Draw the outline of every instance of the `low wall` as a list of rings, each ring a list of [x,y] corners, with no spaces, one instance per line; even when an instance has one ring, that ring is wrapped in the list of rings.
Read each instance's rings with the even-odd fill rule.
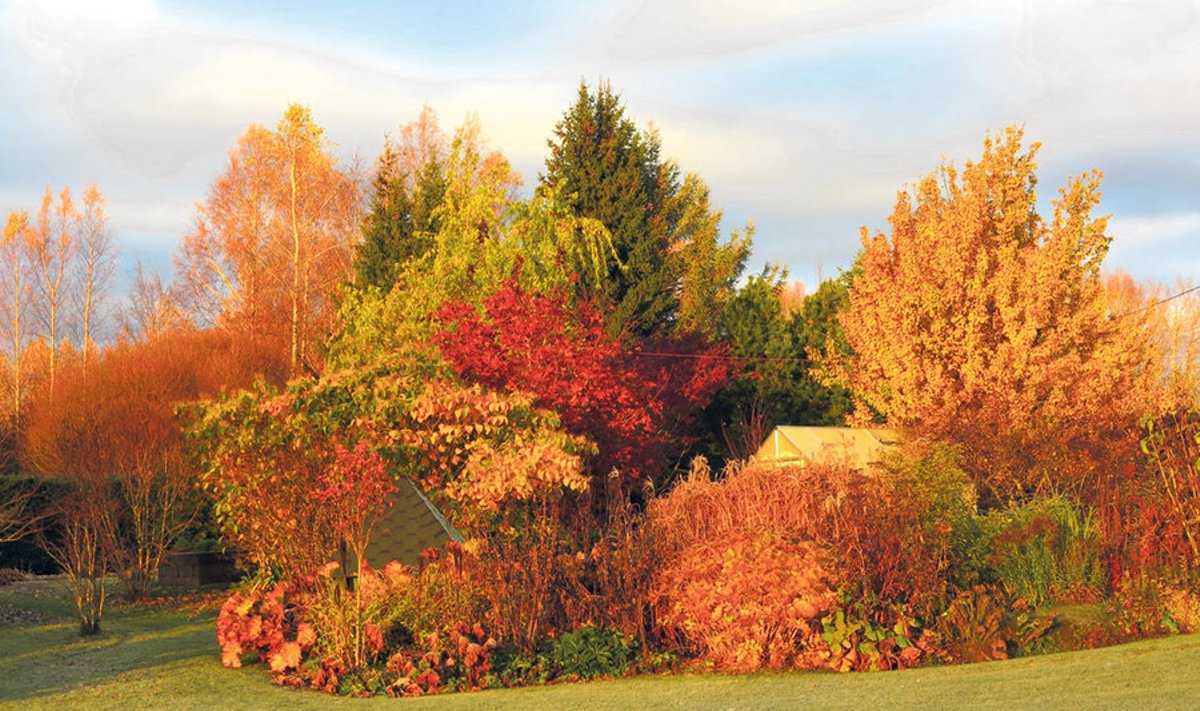
[[[159,585],[164,587],[181,588],[197,588],[209,584],[235,582],[240,578],[231,555],[213,552],[172,552],[164,559],[159,570]]]

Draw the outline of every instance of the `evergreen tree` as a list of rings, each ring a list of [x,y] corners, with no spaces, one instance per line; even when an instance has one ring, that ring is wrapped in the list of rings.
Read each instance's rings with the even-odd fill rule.
[[[391,145],[387,145],[379,158],[377,172],[372,184],[372,192],[369,210],[363,225],[363,239],[355,259],[356,282],[360,288],[376,287],[386,293],[394,284],[402,258],[406,233],[411,234],[411,203],[404,185],[403,176],[396,175],[396,154]]]
[[[678,186],[677,167],[659,162],[657,138],[641,135],[632,121],[625,117],[621,100],[605,82],[594,93],[581,83],[577,100],[556,127],[542,180],[576,215],[597,219],[609,230],[619,261],[611,269],[604,293],[594,295],[615,307],[609,323],[641,333],[651,332],[673,320],[678,303],[674,289],[677,277],[667,258],[670,243],[662,208]]]
[[[801,377],[798,382],[795,402],[804,404],[798,412],[793,413],[797,424],[830,425],[841,425],[854,408],[849,390],[839,385],[822,383],[813,364],[814,359],[829,355],[830,347],[841,354],[848,354],[850,350],[838,318],[849,306],[849,287],[858,268],[857,260],[850,270],[841,274],[838,278],[824,280],[815,292],[804,299],[801,309],[792,314],[789,328],[798,358],[804,358]]]
[[[403,128],[399,140],[388,140],[378,160],[369,209],[363,224],[363,238],[355,260],[356,283],[360,288],[375,287],[385,294],[391,290],[404,264],[423,255],[433,247],[439,224],[436,213],[446,193],[445,138],[437,127],[436,116],[427,106],[419,118]]]
[[[363,228],[363,238],[355,262],[357,284],[363,288],[374,286],[386,293],[391,290],[403,264],[426,253],[433,245],[437,226],[435,211],[445,193],[446,183],[443,168],[438,160],[429,160],[413,180],[399,163],[397,150],[389,143],[380,156],[369,209]]]
[[[608,278],[590,296],[612,307],[608,329],[640,335],[687,332],[711,336],[715,333],[717,315],[741,274],[750,249],[750,229],[722,243],[719,230],[720,212],[710,208],[708,187],[695,173],[683,175],[675,162],[662,159],[659,135],[652,131],[639,132],[632,120],[627,118],[619,96],[604,82],[591,91],[584,82],[573,105],[556,126],[541,184],[576,216],[597,219],[610,233],[617,258],[609,268]]]
[[[850,396],[843,387],[822,385],[814,376],[810,347],[823,354],[829,337],[836,345],[842,339],[836,317],[847,302],[846,285],[840,281],[829,280],[823,283],[816,293],[806,298],[803,307],[789,317],[785,314],[780,298],[784,280],[778,273],[771,271],[749,279],[725,304],[718,321],[717,337],[729,343],[732,355],[745,359],[745,368],[741,376],[731,381],[716,397],[706,416],[714,435],[710,441],[724,441],[724,448],[709,453],[719,459],[727,457],[742,458],[752,453],[775,425],[841,425],[850,409]]]

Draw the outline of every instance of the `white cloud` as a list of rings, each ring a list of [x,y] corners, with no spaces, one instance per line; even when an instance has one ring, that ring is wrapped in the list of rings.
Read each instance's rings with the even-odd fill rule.
[[[1137,278],[1167,281],[1176,277],[1195,279],[1200,273],[1200,255],[1195,247],[1200,244],[1200,212],[1184,212],[1136,217],[1115,217],[1110,221],[1108,231],[1113,237],[1108,260],[1109,266],[1127,270]]]
[[[743,53],[756,53],[788,45],[794,46],[846,32],[853,32],[917,22],[929,12],[946,3],[942,0],[873,0],[851,3],[838,0],[703,0],[688,2],[630,0],[612,4],[607,23],[581,28],[580,51],[582,56],[602,62],[677,62],[698,59],[715,59]]]
[[[1163,170],[1146,155],[1200,154],[1196,129],[1200,118],[1200,24],[1197,6],[1184,0],[1158,0],[1154,5],[1007,2],[708,0],[692,3],[635,1],[591,6],[565,26],[546,27],[529,36],[520,58],[464,56],[451,70],[403,53],[290,35],[286,26],[269,32],[188,20],[148,0],[48,2],[12,0],[0,14],[0,82],[13,86],[6,121],[22,122],[22,153],[0,151],[0,161],[21,162],[29,188],[0,187],[11,194],[39,194],[42,185],[100,181],[119,231],[142,235],[180,234],[224,163],[226,150],[251,122],[274,124],[289,101],[308,103],[343,156],[372,160],[386,132],[415,117],[426,100],[437,110],[448,130],[476,111],[493,146],[505,151],[531,183],[541,168],[552,127],[573,99],[578,78],[610,77],[638,123],[654,122],[661,131],[665,153],[706,179],[730,226],[756,219],[761,252],[786,260],[854,251],[858,224],[880,228],[898,189],[932,170],[944,157],[960,163],[977,155],[984,132],[1024,121],[1029,139],[1045,142],[1043,184],[1057,189],[1056,177],[1121,159],[1132,172],[1117,185],[1136,185],[1141,171]],[[1191,263],[1126,244],[1166,239],[1178,253],[1198,253],[1194,213],[1147,215],[1114,221],[1113,264],[1146,276]],[[1192,174],[1182,170],[1177,193]]]

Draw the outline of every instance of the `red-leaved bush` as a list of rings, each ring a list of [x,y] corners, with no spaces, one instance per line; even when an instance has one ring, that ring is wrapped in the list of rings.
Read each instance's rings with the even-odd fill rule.
[[[430,555],[420,571],[392,561],[380,571],[363,566],[353,592],[346,590],[333,562],[316,574],[278,583],[267,591],[236,592],[225,603],[218,618],[218,637],[224,666],[239,667],[249,654],[270,667],[276,683],[355,695],[385,694],[408,696],[449,689],[462,690],[481,688],[489,683],[490,659],[498,641],[478,622],[489,614],[486,597],[480,593],[478,584],[465,576],[465,551],[459,543],[449,543],[445,555]]]
[[[254,653],[260,661],[267,663],[274,672],[281,673],[298,667],[304,654],[310,650],[317,640],[316,632],[310,624],[298,621],[293,598],[300,590],[300,586],[281,581],[268,591],[254,591],[234,594],[223,605],[218,617],[217,637],[222,653],[222,664],[227,667],[241,667],[243,655]]]
[[[398,677],[386,690],[390,696],[415,696],[439,692],[446,688],[457,690],[475,690],[486,688],[485,676],[491,671],[491,656],[498,643],[478,622],[473,625],[458,622],[444,634],[433,632],[420,639],[419,646],[399,651],[388,660],[387,669]]]
[[[661,601],[658,621],[681,629],[690,645],[704,658],[725,671],[751,671],[759,669],[814,668],[824,665],[820,618],[829,611],[835,599],[817,546],[764,530],[757,533],[744,533],[729,539],[708,540],[686,547],[662,573],[657,591]]]
[[[688,419],[706,404],[731,375],[731,364],[724,358],[712,357],[723,353],[722,348],[695,337],[628,345],[606,332],[602,313],[589,303],[572,304],[563,294],[543,295],[525,291],[512,279],[485,300],[480,309],[462,301],[448,302],[438,311],[445,328],[433,339],[441,352],[463,378],[501,391],[534,393],[538,404],[558,412],[567,431],[593,440],[600,451],[592,463],[592,472],[601,477],[615,469],[621,472],[629,489],[637,489],[641,481],[664,470],[681,447]]]

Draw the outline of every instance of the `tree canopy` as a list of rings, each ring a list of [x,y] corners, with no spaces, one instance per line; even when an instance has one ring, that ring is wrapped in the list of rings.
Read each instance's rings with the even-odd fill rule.
[[[1012,128],[985,141],[982,157],[959,170],[946,164],[898,197],[888,234],[862,234],[861,268],[849,290],[849,305],[840,318],[849,352],[826,354],[828,373],[891,424],[915,428],[962,444],[968,469],[994,496],[1018,496],[1027,491],[1071,489],[1109,458],[1117,445],[1127,445],[1138,393],[1150,391],[1145,332],[1135,320],[1113,320],[1099,268],[1108,249],[1107,218],[1091,215],[1100,200],[1098,171],[1071,180],[1054,202],[1053,216],[1047,221],[1037,213],[1035,145],[1023,149],[1021,129]]]
[[[293,104],[287,110],[274,131],[253,124],[230,152],[227,170],[216,180],[206,201],[197,208],[195,231],[185,237],[176,258],[177,276],[188,312],[201,324],[217,324],[286,335],[292,374],[317,368],[315,344],[324,334],[336,309],[335,291],[349,272],[359,224],[359,191],[356,176],[340,168],[330,145],[307,107]]]
[[[640,131],[626,115],[619,95],[603,82],[593,91],[581,83],[576,101],[556,126],[542,181],[576,215],[596,219],[610,231],[617,258],[602,286],[589,296],[614,307],[609,320],[610,330],[649,334],[680,326],[709,333],[715,319],[715,310],[740,275],[749,253],[750,232],[719,242],[719,213],[709,207],[708,188],[698,176],[689,173],[680,182],[680,169],[674,162],[662,159],[658,134]]]

